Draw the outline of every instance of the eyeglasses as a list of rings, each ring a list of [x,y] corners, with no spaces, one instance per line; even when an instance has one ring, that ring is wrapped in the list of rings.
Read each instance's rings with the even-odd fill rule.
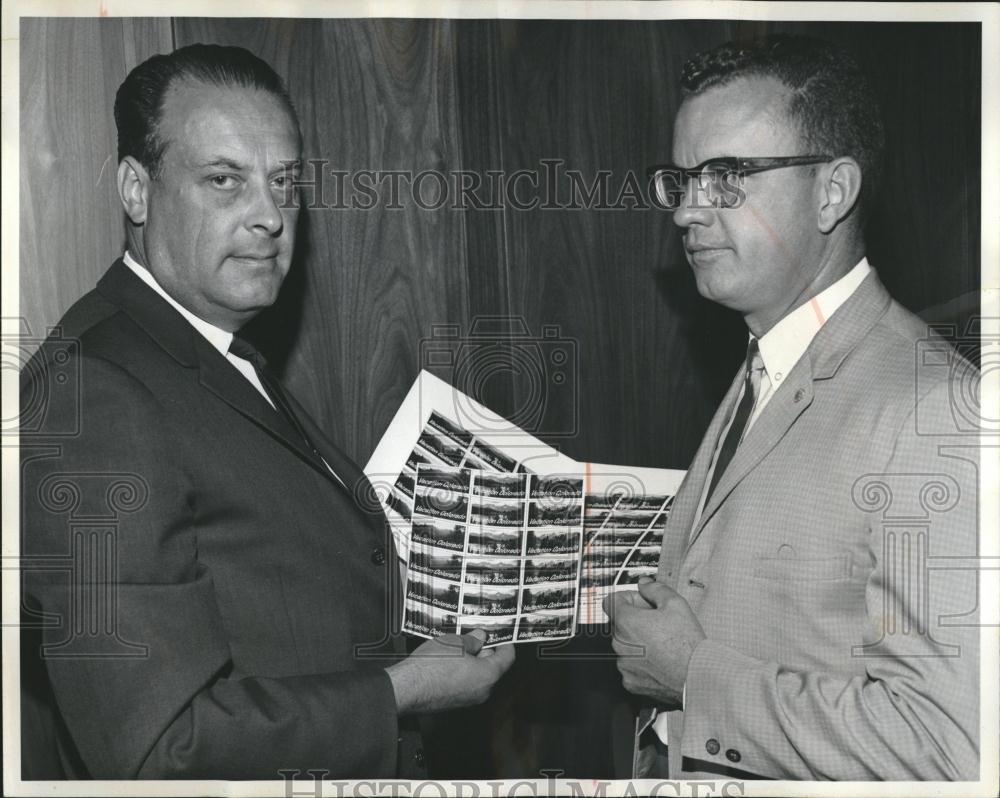
[[[647,174],[655,189],[656,197],[665,209],[672,211],[680,209],[690,180],[695,180],[699,192],[707,198],[707,204],[696,204],[704,201],[699,197],[694,198],[692,207],[713,208],[735,208],[741,206],[746,197],[742,184],[747,175],[794,166],[818,164],[832,160],[832,155],[803,155],[798,156],[746,158],[736,157],[719,157],[710,159],[692,168],[683,167],[672,164],[655,165],[648,168]]]

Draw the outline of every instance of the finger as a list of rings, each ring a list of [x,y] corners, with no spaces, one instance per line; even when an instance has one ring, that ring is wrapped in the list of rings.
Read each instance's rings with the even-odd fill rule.
[[[624,605],[637,608],[648,609],[650,606],[649,602],[638,591],[631,590],[620,592],[620,600]]]
[[[494,658],[493,663],[499,670],[501,674],[507,671],[511,666],[515,659],[514,644],[504,644],[488,650],[494,652]]]
[[[634,682],[634,677],[632,672],[627,666],[626,661],[618,660],[617,669],[622,679],[624,686],[628,689],[630,683]]]
[[[619,658],[619,664],[624,660],[632,659],[645,653],[645,648],[643,644],[629,641],[617,636],[612,636],[612,648]]]
[[[608,593],[602,601],[602,608],[605,614],[609,617],[612,622],[614,621],[614,610],[613,612],[614,601],[613,594]]]
[[[624,591],[617,591],[606,596],[601,606],[614,624],[615,620],[615,614],[623,611],[627,612],[631,608],[639,607],[647,610],[651,605],[635,591],[628,590]]]
[[[663,583],[655,581],[639,582],[639,593],[643,599],[656,608],[662,608],[673,597],[677,595],[676,592]]]
[[[462,643],[456,634],[442,635],[426,640],[408,655],[416,658],[429,657],[451,657],[460,658],[464,656]]]

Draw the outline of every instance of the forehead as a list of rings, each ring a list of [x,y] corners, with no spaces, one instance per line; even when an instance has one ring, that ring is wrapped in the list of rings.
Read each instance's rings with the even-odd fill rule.
[[[170,86],[165,97],[158,129],[159,136],[167,145],[167,151],[185,160],[196,157],[211,149],[215,155],[237,159],[264,159],[269,162],[299,158],[299,135],[295,122],[281,101],[269,92],[257,89],[218,86],[191,81],[181,81]]]
[[[760,157],[799,154],[799,137],[797,128],[786,113],[790,91],[777,79],[765,77],[737,78],[726,85],[712,88],[684,100],[675,121],[673,150],[673,162],[687,166],[693,166],[710,158],[725,156]]]

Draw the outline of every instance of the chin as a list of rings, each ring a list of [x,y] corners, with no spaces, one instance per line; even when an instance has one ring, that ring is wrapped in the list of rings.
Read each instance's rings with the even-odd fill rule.
[[[740,310],[741,298],[745,300],[745,291],[741,291],[739,286],[728,284],[722,280],[702,279],[696,279],[696,286],[699,293],[703,298],[730,309]]]
[[[258,293],[254,298],[247,303],[248,309],[254,312],[259,312],[273,305],[278,300],[280,285],[272,291]]]
[[[254,315],[273,305],[278,299],[280,284],[273,288],[262,289],[251,292],[242,292],[236,295],[230,295],[226,304],[234,313],[245,315]]]
[[[710,273],[703,269],[696,268],[694,272],[696,285],[698,291],[700,295],[707,299],[718,302],[724,296],[730,293],[729,287],[725,285],[723,280],[719,279],[719,275]]]

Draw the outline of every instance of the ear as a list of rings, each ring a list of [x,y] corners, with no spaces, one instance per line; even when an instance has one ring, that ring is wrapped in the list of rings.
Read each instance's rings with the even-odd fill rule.
[[[150,179],[149,175],[145,168],[132,156],[126,156],[119,164],[117,174],[117,186],[120,200],[127,215],[133,224],[140,225],[144,223],[147,215],[148,191]]]
[[[822,179],[818,224],[820,231],[825,234],[829,233],[849,214],[856,204],[860,194],[862,179],[861,169],[857,161],[849,157],[840,157],[823,166],[820,174]]]

